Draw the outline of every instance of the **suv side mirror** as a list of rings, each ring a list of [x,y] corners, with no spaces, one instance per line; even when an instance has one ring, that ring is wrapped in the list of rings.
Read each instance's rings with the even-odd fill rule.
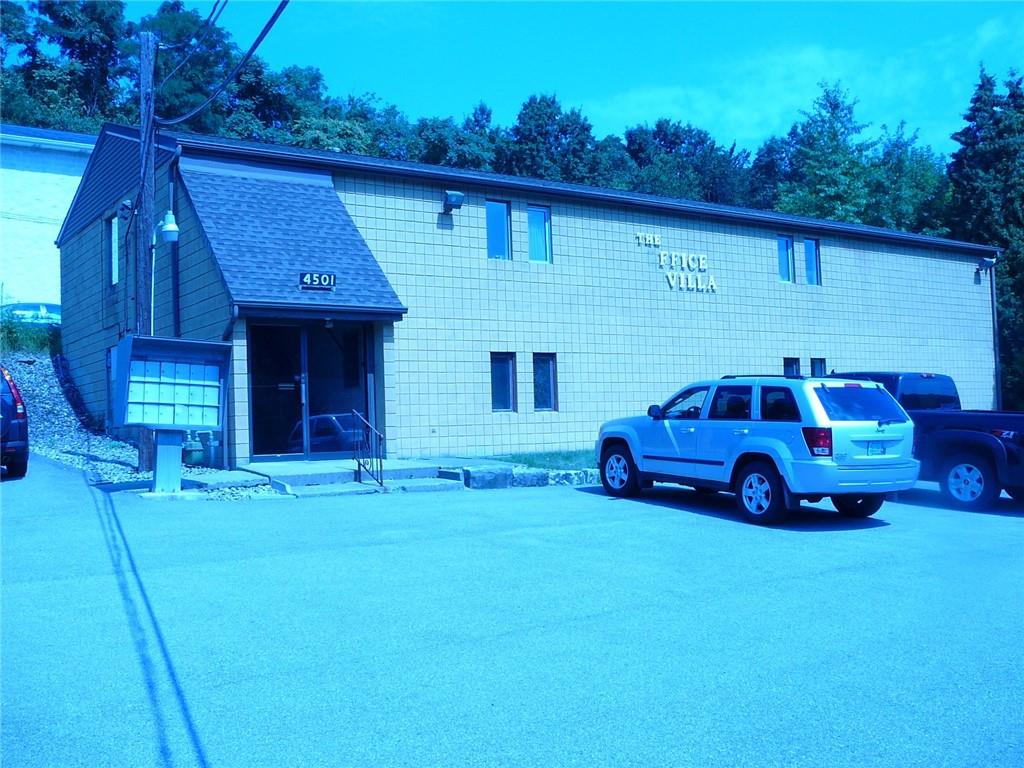
[[[655,420],[660,420],[664,418],[664,414],[663,413],[660,405],[655,404],[650,406],[647,411],[647,415],[651,418]]]

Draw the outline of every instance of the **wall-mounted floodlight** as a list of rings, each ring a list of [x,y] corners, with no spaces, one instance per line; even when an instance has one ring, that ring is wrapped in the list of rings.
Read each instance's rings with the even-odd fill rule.
[[[996,264],[996,258],[981,258],[978,262],[976,268],[977,272],[987,271],[993,269]]]
[[[444,192],[443,207],[443,214],[449,214],[454,210],[461,208],[465,198],[465,194],[457,191],[447,190]]]
[[[162,234],[163,241],[166,243],[174,243],[178,241],[179,237],[179,229],[172,211],[168,209],[160,226],[160,230]]]

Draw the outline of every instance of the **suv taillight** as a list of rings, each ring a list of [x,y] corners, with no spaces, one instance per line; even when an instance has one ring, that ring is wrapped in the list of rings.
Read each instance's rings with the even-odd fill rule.
[[[832,433],[831,428],[803,427],[802,432],[810,454],[815,457],[831,457],[833,452]]]
[[[0,368],[3,377],[9,386],[14,400],[16,414],[14,418],[19,419],[26,418],[26,413],[23,399],[13,379],[9,373],[5,368]]]

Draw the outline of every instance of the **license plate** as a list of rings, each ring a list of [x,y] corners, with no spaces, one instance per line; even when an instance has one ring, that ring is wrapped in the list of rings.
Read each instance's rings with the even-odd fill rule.
[[[870,456],[878,456],[886,454],[886,448],[884,443],[878,442],[869,442],[867,448],[867,454]]]

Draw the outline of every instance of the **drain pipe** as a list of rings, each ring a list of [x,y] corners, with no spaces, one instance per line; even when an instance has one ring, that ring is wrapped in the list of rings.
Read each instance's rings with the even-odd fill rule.
[[[232,304],[231,307],[229,320],[222,335],[222,341],[231,341],[235,325],[239,316],[239,309],[237,304]]]
[[[172,316],[172,333],[175,338],[180,338],[181,334],[180,299],[180,277],[179,244],[177,240],[171,242],[171,294]],[[176,147],[174,156],[169,165],[169,203],[168,210],[176,216],[176,201],[175,197],[176,177],[182,150],[180,145]]]

